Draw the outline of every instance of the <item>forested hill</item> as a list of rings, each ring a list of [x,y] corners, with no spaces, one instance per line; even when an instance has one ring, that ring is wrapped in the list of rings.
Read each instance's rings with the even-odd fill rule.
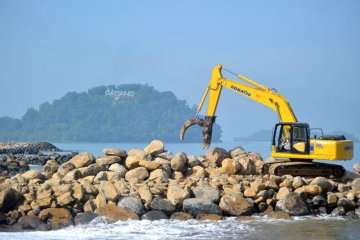
[[[185,120],[194,116],[196,111],[196,107],[189,107],[185,100],[180,100],[171,92],[159,92],[149,85],[131,84],[125,84],[117,86],[104,86],[96,87],[82,93],[70,92],[60,99],[49,103],[43,103],[38,109],[30,108],[20,120],[7,117],[0,118],[0,141],[41,141],[64,142],[147,142],[153,139],[158,139],[168,142],[179,142],[179,135],[180,129]],[[188,130],[185,136],[185,142],[202,142],[202,135],[200,127],[193,127]],[[219,125],[215,125],[213,132],[213,142],[220,141],[221,130]]]

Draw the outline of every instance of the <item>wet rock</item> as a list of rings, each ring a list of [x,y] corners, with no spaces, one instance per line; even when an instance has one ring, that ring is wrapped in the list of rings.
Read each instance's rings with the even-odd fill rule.
[[[161,153],[164,152],[164,145],[162,141],[158,140],[153,140],[149,145],[144,148],[144,151],[148,154],[153,155],[151,156],[156,156]]]
[[[85,213],[81,213],[77,214],[77,215],[74,220],[75,225],[84,225],[89,223],[97,217],[98,217],[98,214],[96,214],[92,212],[83,212]]]
[[[326,200],[323,196],[319,195],[315,196],[314,196],[312,200],[313,205],[317,207],[322,207],[326,206]]]
[[[273,219],[283,219],[287,220],[292,219],[292,218],[289,213],[281,211],[271,211],[273,212],[269,212],[266,216]]]
[[[326,193],[330,191],[330,192],[332,191],[334,187],[332,183],[327,179],[323,177],[317,177],[313,180],[312,180],[310,184],[312,185],[316,185],[320,186],[324,193]]]
[[[12,209],[12,208],[17,202],[21,197],[19,193],[15,190],[11,188],[7,188],[5,189],[0,191],[0,213],[4,213],[7,212]]]
[[[180,153],[175,154],[173,158],[172,158],[170,162],[171,166],[171,168],[175,171],[184,172],[182,171],[186,170],[186,165],[188,160],[186,154],[182,152],[178,152]]]
[[[219,206],[225,213],[236,216],[251,214],[253,212],[253,208],[251,204],[243,197],[239,194],[230,193],[226,193],[220,200]]]
[[[124,208],[123,208],[113,205],[111,205],[107,204],[103,206],[96,209],[95,212],[98,215],[106,217],[110,223],[113,223],[119,221],[133,220],[137,220],[139,219],[138,215],[134,212],[128,210]]]
[[[307,215],[309,212],[305,202],[303,201],[297,193],[290,192],[276,203],[276,211],[283,211],[288,213],[293,216],[298,216]]]
[[[223,216],[216,214],[198,214],[196,218],[198,220],[203,220],[214,221],[218,221],[223,219]]]
[[[158,210],[152,210],[148,212],[143,215],[142,214],[141,220],[151,220],[151,221],[164,219],[168,219],[167,215],[163,212]]]
[[[125,150],[119,149],[110,149],[106,148],[108,149],[103,149],[103,153],[107,156],[117,156],[121,158],[125,158],[127,155]]]
[[[337,206],[340,207],[345,207],[343,208],[347,211],[354,210],[356,206],[352,201],[346,198],[340,198],[339,200],[338,198]]]
[[[193,192],[196,198],[201,200],[216,203],[218,203],[220,198],[220,194],[219,189],[211,186],[199,186],[195,188],[194,187]]]
[[[125,174],[125,178],[128,182],[131,179],[136,179],[138,181],[142,181],[150,176],[146,168],[142,167],[138,167],[129,171]]]
[[[176,212],[172,214],[170,218],[170,219],[175,220],[181,220],[185,221],[188,220],[193,219],[192,215],[188,213],[184,212]]]
[[[341,207],[338,207],[332,210],[334,211],[331,212],[331,216],[335,217],[340,216],[344,216],[346,215],[346,211],[344,207],[343,206],[339,206]]]
[[[142,203],[140,198],[138,197],[122,197],[119,199],[118,206],[119,207],[120,207],[136,213],[136,214],[140,216],[144,214],[145,213],[145,209],[143,204]]]
[[[101,157],[96,159],[96,163],[101,166],[106,165],[110,165],[115,163],[119,163],[121,160],[121,158],[117,156],[103,156],[105,157]]]
[[[189,213],[194,217],[195,217],[199,214],[217,214],[222,215],[222,212],[218,205],[215,204],[210,202],[205,202],[201,200],[194,198],[188,198],[190,199],[185,199],[183,203],[183,209],[184,211]]]
[[[73,218],[71,213],[67,209],[63,208],[48,208],[43,210],[39,213],[39,217],[41,220],[50,224],[52,229],[59,229],[73,224]]]
[[[83,152],[85,153],[78,154],[69,160],[69,162],[73,164],[75,167],[76,168],[86,167],[95,162],[95,158],[92,154],[88,152]]]
[[[220,167],[224,159],[229,158],[231,157],[227,151],[225,149],[216,147],[211,149],[207,152],[206,157],[209,161],[211,163],[215,166],[216,166]]]
[[[33,230],[42,231],[46,231],[50,229],[50,226],[46,224],[37,216],[23,216],[18,220],[17,227],[18,227],[23,230]]]
[[[154,210],[158,210],[164,212],[168,215],[170,215],[175,212],[176,208],[174,204],[171,203],[168,199],[164,199],[160,197],[155,197],[152,201],[150,207],[150,208]]]

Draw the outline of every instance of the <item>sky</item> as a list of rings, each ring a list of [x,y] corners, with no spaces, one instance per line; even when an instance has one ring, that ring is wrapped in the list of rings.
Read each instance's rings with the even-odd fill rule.
[[[219,63],[270,88],[275,88],[288,99],[299,121],[309,123],[311,127],[321,127],[326,131],[343,130],[360,136],[360,93],[360,1],[355,0],[337,1],[332,0],[276,1],[263,0],[249,1],[222,1],[202,0],[162,1],[158,0],[146,1],[80,1],[14,1],[0,0],[0,116],[20,118],[30,106],[37,108],[41,103],[58,99],[70,91],[82,92],[99,85],[131,83],[142,83],[150,85],[161,91],[173,91],[179,99],[186,100],[190,106],[199,103],[210,78],[212,68]],[[276,115],[272,110],[224,88],[218,107],[217,121],[223,128],[223,140],[227,141],[237,136],[246,136],[261,129],[271,129],[278,120]]]

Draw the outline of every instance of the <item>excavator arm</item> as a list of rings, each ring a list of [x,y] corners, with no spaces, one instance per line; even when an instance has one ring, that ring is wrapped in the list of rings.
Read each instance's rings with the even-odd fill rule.
[[[223,86],[237,93],[262,104],[270,108],[278,114],[278,117],[281,122],[297,122],[297,119],[288,101],[280,94],[275,91],[257,83],[242,75],[236,74],[220,65],[216,65],[213,69],[211,78],[199,105],[195,117],[186,121],[182,127],[180,134],[180,138],[183,140],[186,130],[191,126],[197,124],[202,128],[203,136],[203,148],[207,148],[211,145],[212,128],[216,118],[215,114]],[[222,74],[222,70],[228,71],[243,81],[243,82],[234,81],[223,77]],[[204,119],[197,116],[199,114],[207,98],[208,101],[207,114]]]

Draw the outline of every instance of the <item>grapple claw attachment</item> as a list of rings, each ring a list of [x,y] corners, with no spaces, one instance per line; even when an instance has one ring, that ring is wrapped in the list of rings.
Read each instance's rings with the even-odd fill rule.
[[[200,126],[202,128],[203,136],[203,149],[205,149],[209,147],[211,143],[212,132],[212,128],[216,118],[216,116],[205,116],[205,119],[200,119],[202,118],[197,117],[187,120],[184,124],[181,129],[180,135],[180,139],[182,140],[184,139],[184,135],[187,129],[191,126],[196,124]]]

